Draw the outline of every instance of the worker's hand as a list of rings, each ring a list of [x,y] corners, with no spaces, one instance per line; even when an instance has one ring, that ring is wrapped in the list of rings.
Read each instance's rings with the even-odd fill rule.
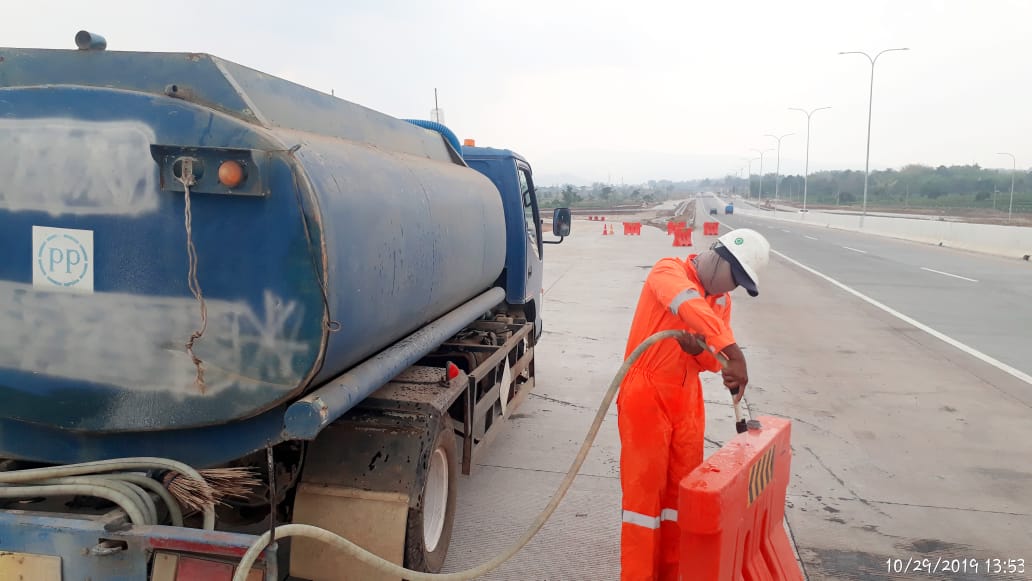
[[[738,392],[733,400],[737,403],[744,396],[744,392],[748,382],[748,375],[746,361],[744,355],[741,350],[735,343],[725,348],[723,352],[727,358],[727,362],[722,371],[723,381],[724,385],[729,389],[733,389],[738,388]]]
[[[700,343],[705,344],[705,338],[703,335],[690,333],[685,333],[687,334],[678,337],[677,339],[682,349],[687,353],[694,356],[700,355],[704,350]]]
[[[740,401],[744,394],[745,389],[748,383],[748,374],[745,359],[730,359],[727,365],[722,372],[724,386],[730,389],[738,388],[739,390],[734,399],[735,402]]]

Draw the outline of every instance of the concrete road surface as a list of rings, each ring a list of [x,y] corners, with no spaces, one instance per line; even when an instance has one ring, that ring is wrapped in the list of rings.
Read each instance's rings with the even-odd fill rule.
[[[1021,372],[1028,383],[1032,380],[1032,263],[888,238],[751,216],[724,216],[724,203],[711,195],[701,200],[706,209],[720,207],[719,220],[729,227],[748,227],[756,229],[768,238],[776,250],[971,348]],[[1032,385],[1020,386],[1010,395],[1032,406]]]
[[[733,324],[748,357],[751,382],[746,394],[752,413],[792,418],[793,466],[788,501],[788,522],[809,579],[1032,579],[1032,453],[1029,384],[903,321],[777,255],[762,277],[760,296],[754,299],[736,291]],[[603,393],[620,364],[633,309],[648,269],[660,257],[698,251],[713,242],[696,234],[695,249],[673,248],[666,233],[646,227],[640,237],[600,236],[591,222],[578,221],[563,245],[546,247],[545,334],[538,348],[538,386],[470,476],[460,482],[459,511],[446,570],[454,571],[482,563],[515,540],[545,505],[572,460]],[[566,500],[539,536],[511,562],[484,578],[501,580],[615,579],[619,578],[619,445],[613,408],[586,465]],[[963,312],[949,284],[983,284],[980,300],[962,307],[977,312],[1002,299],[1020,303],[1028,278],[990,267],[968,270],[948,261],[917,264],[980,281],[973,283],[932,272],[909,272],[901,255],[875,260],[888,240],[864,239],[842,243],[866,254],[837,247],[844,255],[817,266],[873,292],[896,287],[926,298],[912,303],[923,308],[935,300]],[[717,375],[704,377],[707,420],[707,455],[734,435],[731,407]],[[964,559],[968,573],[891,575],[887,569],[922,557]],[[806,235],[767,229],[755,222],[778,250],[803,263],[813,258],[805,253]],[[993,339],[978,346],[1024,370],[1029,365],[1003,342]],[[986,559],[1024,559],[1025,574],[987,574]],[[993,335],[995,322],[961,313],[957,317],[972,324],[964,341]],[[1028,349],[1028,333],[1001,316],[1003,330]],[[857,259],[894,268],[873,268],[884,275],[877,279],[859,270]],[[953,320],[947,314],[924,322],[931,326]],[[906,260],[926,262],[913,253]]]

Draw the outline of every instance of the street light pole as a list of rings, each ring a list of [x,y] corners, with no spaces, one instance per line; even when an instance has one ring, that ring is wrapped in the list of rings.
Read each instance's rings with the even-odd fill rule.
[[[757,160],[759,158],[742,158],[741,157],[742,161],[746,161],[748,165],[747,182],[748,187],[747,190],[747,194],[746,198],[749,199],[751,198],[751,184],[752,166],[752,162]]]
[[[1012,217],[1013,202],[1016,167],[1016,160],[1015,156],[1011,153],[1005,152],[1001,152],[997,155],[1003,155],[1010,156],[1012,160],[1011,188],[1010,195],[1010,199],[1008,211],[1008,221],[1010,221]]]
[[[794,133],[788,133],[778,136],[776,135],[766,134],[766,137],[771,137],[777,141],[777,160],[775,184],[775,193],[773,210],[776,214],[776,206],[778,199],[780,176],[780,160],[781,142],[784,137],[794,135]]]
[[[860,226],[862,229],[866,211],[868,190],[869,168],[871,124],[873,97],[874,70],[877,59],[883,54],[887,52],[898,51],[906,51],[910,49],[905,47],[903,48],[897,48],[885,49],[878,53],[872,58],[868,53],[861,51],[849,51],[839,52],[839,55],[852,54],[860,54],[869,59],[871,66],[870,84],[869,93],[869,103],[867,137],[865,171],[862,213],[860,219]]]
[[[807,118],[807,129],[806,150],[804,170],[803,212],[807,210],[806,209],[808,190],[808,165],[810,146],[810,140],[811,116],[816,112],[822,110],[830,109],[832,107],[821,107],[806,111],[804,108],[790,108],[790,110],[799,111],[805,114]]]
[[[752,163],[752,159],[746,158],[742,158],[743,161],[747,161],[748,166],[747,177],[747,186],[746,199],[751,199],[751,181],[752,171],[751,167]]]
[[[759,150],[752,147],[750,150],[758,153],[760,162],[759,175],[759,186],[757,202],[762,203],[762,198],[763,172],[763,162],[764,154],[770,152],[770,150]]]

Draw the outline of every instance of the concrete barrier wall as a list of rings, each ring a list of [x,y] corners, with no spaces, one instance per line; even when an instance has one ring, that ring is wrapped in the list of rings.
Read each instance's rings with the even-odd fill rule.
[[[776,213],[736,205],[734,213],[745,215],[833,228],[902,239],[966,250],[1016,258],[1032,254],[1032,228],[1026,227],[978,224],[921,219],[865,216],[863,229],[859,229],[859,216],[836,214],[813,211],[804,214],[781,212]]]

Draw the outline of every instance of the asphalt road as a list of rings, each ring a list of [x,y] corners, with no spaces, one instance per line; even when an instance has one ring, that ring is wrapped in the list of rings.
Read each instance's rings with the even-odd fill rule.
[[[730,227],[754,228],[768,238],[774,249],[979,352],[1032,376],[1032,263],[882,237],[744,215],[724,215],[722,201],[710,196],[701,199],[707,210],[719,208],[718,220]],[[1032,385],[1026,385],[1010,394],[1028,404],[1032,404]],[[956,356],[971,356],[959,350]]]

